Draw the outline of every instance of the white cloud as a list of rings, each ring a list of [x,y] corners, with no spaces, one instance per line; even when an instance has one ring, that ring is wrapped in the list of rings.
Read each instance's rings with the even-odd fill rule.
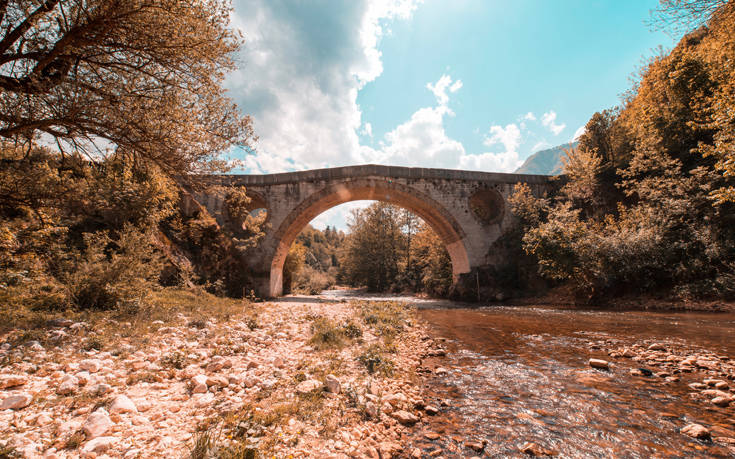
[[[581,135],[583,135],[586,131],[585,125],[583,125],[579,127],[574,133],[571,140],[573,142],[577,141]]]
[[[262,173],[362,163],[358,132],[362,124],[360,109],[356,101],[358,90],[382,73],[381,56],[377,46],[387,21],[409,18],[421,0],[358,0],[339,3],[289,2],[281,0],[236,0],[232,24],[241,30],[246,40],[238,60],[238,70],[228,76],[226,85],[243,112],[252,115],[256,132],[260,139],[256,146],[257,153],[244,159],[247,168],[256,173]]]
[[[509,124],[504,128],[496,124],[489,129],[490,136],[485,138],[484,145],[488,146],[492,146],[501,142],[507,151],[516,151],[520,145],[521,138],[521,134],[520,130],[516,124]]]
[[[365,123],[364,123],[363,127],[360,132],[362,134],[372,138],[373,136],[372,127],[371,123],[367,122]]]
[[[536,121],[536,117],[532,112],[528,112],[527,114],[523,116],[524,121],[525,120],[532,121]]]
[[[322,213],[313,219],[310,224],[315,228],[323,230],[328,226],[335,227],[340,230],[346,231],[347,229],[346,223],[352,210],[364,208],[370,205],[374,201],[359,200],[361,201],[352,201],[333,207]]]
[[[456,80],[453,84],[450,76],[445,74],[441,76],[439,80],[435,84],[427,83],[426,87],[433,93],[436,98],[438,103],[443,106],[446,106],[449,100],[447,89],[450,93],[454,93],[460,89],[463,85],[461,80]]]
[[[557,114],[552,110],[543,114],[542,119],[542,125],[548,128],[554,135],[558,135],[565,129],[566,125],[565,123],[560,124],[556,124],[556,120]]]

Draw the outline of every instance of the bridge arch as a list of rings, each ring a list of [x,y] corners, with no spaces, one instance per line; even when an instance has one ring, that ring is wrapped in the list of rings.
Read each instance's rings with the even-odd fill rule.
[[[388,202],[410,210],[423,219],[436,233],[443,242],[451,259],[454,281],[458,279],[459,275],[471,271],[467,250],[464,243],[465,232],[450,212],[429,196],[413,188],[387,179],[363,179],[347,180],[330,185],[306,198],[284,218],[276,230],[274,235],[276,246],[270,269],[269,293],[271,297],[281,296],[283,289],[283,266],[290,247],[298,235],[308,223],[321,213],[333,207],[347,202],[359,200],[372,200]]]

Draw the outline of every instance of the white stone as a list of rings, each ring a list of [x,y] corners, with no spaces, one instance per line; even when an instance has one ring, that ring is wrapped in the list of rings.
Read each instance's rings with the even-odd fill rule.
[[[316,380],[306,380],[296,385],[296,392],[303,394],[307,394],[320,389],[324,386],[320,381]]]
[[[117,439],[116,437],[108,436],[101,436],[93,439],[87,442],[82,448],[82,452],[86,453],[90,453],[90,452],[99,454],[105,452],[111,448],[111,447]]]
[[[599,369],[605,370],[609,370],[609,362],[599,359],[589,359],[589,365],[594,368]]]
[[[85,370],[91,373],[95,373],[99,371],[102,366],[102,362],[98,359],[86,359],[79,362],[79,367],[83,370]]]
[[[77,389],[79,385],[79,380],[76,376],[72,375],[66,375],[62,380],[60,385],[57,388],[57,394],[62,395],[66,395],[73,394]]]
[[[135,405],[132,400],[125,395],[122,394],[115,397],[110,407],[109,411],[111,414],[118,413],[137,413],[138,411]]]
[[[82,427],[84,432],[88,438],[95,438],[103,435],[111,428],[113,424],[107,412],[103,407],[88,416]]]
[[[15,387],[24,385],[28,382],[28,378],[24,375],[4,374],[0,376],[0,389],[7,389]]]
[[[190,381],[190,386],[193,394],[202,393],[206,393],[208,389],[207,382],[207,376],[200,374],[193,377]]]

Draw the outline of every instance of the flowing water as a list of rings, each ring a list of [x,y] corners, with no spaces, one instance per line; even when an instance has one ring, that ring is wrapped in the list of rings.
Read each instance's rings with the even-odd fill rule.
[[[735,406],[722,408],[690,395],[689,383],[702,381],[708,375],[698,371],[673,375],[681,380],[671,382],[662,377],[631,376],[630,370],[646,365],[628,359],[608,357],[608,350],[637,344],[662,343],[669,349],[715,353],[724,361],[727,355],[735,359],[735,313],[619,312],[539,307],[514,307],[492,306],[467,308],[460,304],[444,301],[436,302],[393,297],[415,302],[433,337],[445,343],[447,356],[428,357],[422,364],[426,402],[441,408],[438,415],[424,418],[424,422],[412,432],[408,442],[426,457],[440,454],[444,457],[525,457],[520,448],[530,442],[537,444],[536,452],[576,458],[599,457],[622,458],[735,457],[735,445],[728,446],[722,441],[697,441],[678,432],[682,427],[692,422],[704,425],[712,431],[712,437],[735,437]],[[612,370],[608,372],[591,369],[588,365],[589,358],[601,358],[613,362]],[[334,299],[350,298],[350,293],[329,290],[324,296]],[[471,450],[471,442],[484,446],[481,451]],[[735,393],[735,381],[728,381]]]

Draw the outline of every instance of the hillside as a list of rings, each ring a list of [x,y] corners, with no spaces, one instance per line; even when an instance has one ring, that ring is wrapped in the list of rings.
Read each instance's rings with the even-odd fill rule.
[[[529,156],[526,160],[514,173],[530,174],[557,175],[561,174],[562,166],[561,159],[564,153],[564,148],[569,148],[571,144],[564,144],[548,149],[539,151]],[[573,142],[570,147],[576,147],[579,142]]]

